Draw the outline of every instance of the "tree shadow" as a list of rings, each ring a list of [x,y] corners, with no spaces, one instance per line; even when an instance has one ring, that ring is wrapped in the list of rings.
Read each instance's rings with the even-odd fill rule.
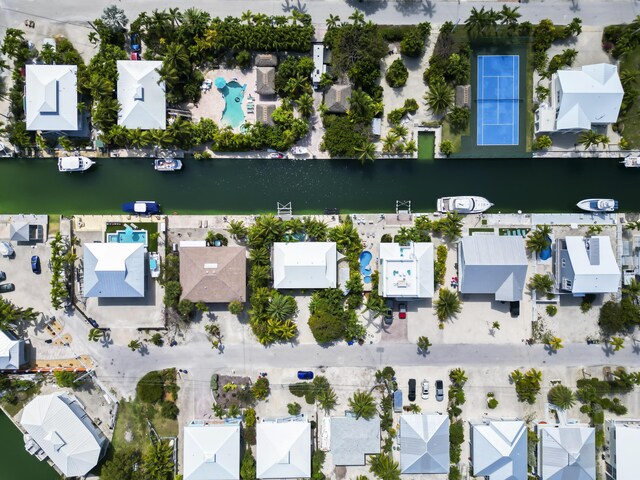
[[[430,350],[425,350],[418,348],[417,349],[417,353],[418,355],[426,358],[428,354],[429,355],[431,354]]]
[[[361,11],[367,16],[387,7],[387,0],[375,1],[369,2],[365,2],[362,0],[347,0],[346,2],[348,5]]]
[[[570,10],[575,13],[579,12],[581,10],[578,0],[571,0],[571,3]]]
[[[635,354],[640,354],[640,344],[638,343],[634,343],[632,347],[632,352]]]
[[[558,350],[553,348],[549,345],[545,345],[544,348],[547,352],[548,355],[551,356],[555,354],[558,354]]]
[[[607,358],[615,354],[615,351],[613,346],[607,342],[605,342],[602,347],[602,350]]]
[[[431,17],[435,14],[435,3],[431,0],[398,0],[395,4],[395,9],[404,16],[413,16],[422,14]]]
[[[138,350],[138,351],[142,357],[146,356],[150,354],[149,348],[147,344],[145,343],[144,342]]]
[[[290,12],[295,10],[301,13],[307,13],[307,5],[303,3],[299,0],[294,1],[292,0],[285,0],[281,5],[283,12]]]
[[[100,342],[103,348],[109,348],[112,344],[113,346],[114,342],[109,332],[105,332],[103,336],[101,337]]]

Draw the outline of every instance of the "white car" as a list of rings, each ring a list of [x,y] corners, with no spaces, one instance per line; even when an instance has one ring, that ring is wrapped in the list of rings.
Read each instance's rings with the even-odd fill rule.
[[[421,383],[421,398],[424,399],[428,399],[429,397],[429,381],[425,380],[424,379]]]
[[[14,253],[14,251],[10,243],[6,242],[0,242],[0,255],[1,255],[5,257],[11,257]]]

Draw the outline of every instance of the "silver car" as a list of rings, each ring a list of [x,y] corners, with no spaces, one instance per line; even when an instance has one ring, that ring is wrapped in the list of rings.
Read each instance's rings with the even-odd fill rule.
[[[425,380],[424,379],[421,383],[421,398],[424,399],[428,399],[429,397],[429,381]]]

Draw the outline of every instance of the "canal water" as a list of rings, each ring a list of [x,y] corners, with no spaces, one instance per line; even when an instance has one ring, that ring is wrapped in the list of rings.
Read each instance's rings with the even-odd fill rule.
[[[275,212],[277,202],[291,202],[294,213],[320,213],[326,208],[338,208],[343,212],[394,212],[396,200],[411,200],[413,211],[433,211],[438,196],[479,194],[486,197],[496,205],[491,211],[513,212],[519,210],[530,212],[576,211],[575,203],[584,198],[618,198],[622,211],[640,211],[638,188],[640,169],[626,169],[615,159],[440,159],[428,162],[412,160],[377,160],[362,167],[358,161],[334,160],[239,159],[187,160],[182,172],[162,173],[154,171],[150,159],[100,158],[92,169],[83,173],[59,173],[54,159],[0,159],[0,213],[119,213],[122,203],[135,200],[154,200],[162,205],[164,213],[246,213]]]
[[[48,465],[46,461],[41,462],[26,452],[21,432],[4,413],[0,410],[0,444],[3,448],[0,448],[0,478],[3,480],[56,480],[61,477]]]

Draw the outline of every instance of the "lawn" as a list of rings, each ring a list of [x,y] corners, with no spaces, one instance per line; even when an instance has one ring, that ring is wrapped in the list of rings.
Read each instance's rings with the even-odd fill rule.
[[[158,227],[157,223],[151,222],[126,222],[131,225],[135,225],[139,229],[147,231],[149,236],[148,243],[148,252],[158,252]],[[124,230],[124,223],[114,222],[110,222],[106,224],[105,235],[105,242],[106,240],[106,234],[110,233],[114,233],[120,230]]]
[[[631,149],[636,149],[640,147],[640,101],[637,97],[625,114],[620,116],[619,123],[622,127],[620,132],[624,138],[628,141]],[[640,46],[623,55],[619,72],[627,70],[632,71],[636,71],[640,69]],[[640,89],[640,83],[637,78],[634,82],[634,88]]]
[[[48,215],[48,235],[54,235],[60,231],[60,215]]]
[[[17,400],[16,404],[5,401],[2,401],[2,406],[12,418],[34,397],[39,394],[40,390],[40,385],[37,381],[33,386],[25,390],[16,392]]]
[[[160,410],[157,406],[145,404],[136,400],[131,402],[125,401],[120,402],[119,409],[112,442],[113,448],[117,450],[124,447],[133,446],[143,451],[152,444],[149,435],[148,426],[146,421],[148,418],[160,436],[172,436],[177,437],[179,432],[178,421],[164,418],[160,416]],[[126,431],[131,433],[131,441],[127,442],[125,435]]]

